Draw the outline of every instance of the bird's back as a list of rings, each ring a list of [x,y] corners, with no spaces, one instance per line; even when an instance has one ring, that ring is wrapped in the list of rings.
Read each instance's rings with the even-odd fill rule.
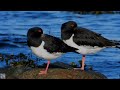
[[[44,34],[43,34],[41,38],[45,43],[45,44],[44,48],[48,50],[48,51],[52,53],[53,52],[63,52],[64,53],[69,52],[73,52],[77,49],[71,47],[66,44],[60,39],[56,37],[50,35]]]
[[[95,46],[104,47],[104,46],[106,47],[109,46],[107,47],[111,46],[115,46],[115,44],[109,40],[105,38],[102,36],[100,35],[102,34],[96,33],[85,28],[79,27],[78,27],[74,29],[74,35],[73,40],[76,44],[81,45],[86,45]]]

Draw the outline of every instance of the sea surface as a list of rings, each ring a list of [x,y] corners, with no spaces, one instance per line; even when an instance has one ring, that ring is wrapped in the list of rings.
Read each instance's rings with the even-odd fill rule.
[[[5,54],[16,54],[22,53],[26,54],[30,53],[35,57],[37,56],[33,55],[31,51],[28,47],[26,43],[26,35],[29,28],[34,27],[40,27],[42,28],[44,33],[52,35],[60,38],[61,34],[61,29],[60,31],[61,25],[62,23],[72,20],[77,22],[79,26],[90,29],[91,30],[101,34],[105,37],[111,40],[120,40],[120,14],[106,14],[94,15],[88,14],[84,15],[78,14],[72,12],[60,11],[0,11],[0,53]],[[120,79],[120,49],[111,48],[107,48],[95,54],[86,56],[86,63],[87,65],[91,65],[95,71],[99,72],[107,76],[108,79]],[[51,61],[52,63],[58,61],[70,64],[71,62],[75,62],[78,66],[79,65],[78,61],[82,58],[80,54],[73,53],[71,52],[72,53],[67,53],[57,59]],[[4,67],[6,66],[5,62],[0,62],[0,68]],[[47,61],[43,59],[38,63],[40,64]]]

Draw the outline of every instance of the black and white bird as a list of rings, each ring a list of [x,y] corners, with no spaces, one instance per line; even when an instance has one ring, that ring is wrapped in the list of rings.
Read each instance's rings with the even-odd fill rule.
[[[76,22],[74,21],[70,21],[63,23],[61,27],[61,37],[64,43],[66,43],[68,45],[77,49],[76,52],[82,54],[82,65],[80,69],[83,70],[84,70],[85,60],[85,55],[89,54],[93,54],[96,53],[101,50],[105,48],[113,47],[118,48],[120,48],[117,44],[116,46],[117,43],[112,42],[112,40],[109,40],[105,38],[98,33],[96,33],[88,29],[80,27],[78,27]]]
[[[73,52],[77,49],[71,47],[66,44],[61,40],[59,38],[55,37],[45,34],[43,34],[43,30],[41,28],[37,27],[32,27],[34,28],[30,28],[28,31],[27,36],[27,43],[30,48],[35,55],[37,56],[45,59],[48,60],[46,68],[44,71],[40,71],[39,75],[40,74],[47,74],[48,69],[50,62],[50,60],[55,59],[59,57],[63,54],[69,52]]]

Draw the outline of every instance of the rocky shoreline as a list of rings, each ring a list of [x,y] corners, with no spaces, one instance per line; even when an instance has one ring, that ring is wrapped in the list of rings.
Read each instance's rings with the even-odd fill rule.
[[[48,73],[46,75],[42,75],[38,76],[39,71],[45,69],[46,65],[45,63],[42,65],[36,65],[34,61],[36,60],[33,60],[27,57],[30,57],[28,56],[27,56],[22,53],[18,54],[20,55],[6,55],[6,57],[2,57],[5,55],[1,54],[0,55],[0,61],[2,61],[3,59],[3,61],[7,59],[6,63],[8,66],[9,67],[1,68],[0,68],[0,78],[3,79],[106,79],[108,78],[104,75],[100,73],[93,70],[92,67],[89,67],[86,65],[85,71],[77,70],[72,69],[75,67],[76,68],[77,66],[73,61],[70,65],[62,62],[59,62],[51,63],[49,67]],[[12,60],[14,61],[10,62],[12,58]],[[4,77],[1,76],[2,75],[4,75]],[[17,60],[17,61],[15,60],[16,58]],[[81,63],[80,61],[79,63]]]
[[[106,79],[108,78],[104,75],[98,72],[92,71],[94,70],[83,71],[71,69],[54,68],[49,68],[48,73],[45,75],[38,75],[39,71],[45,69],[43,68],[31,68],[27,67],[27,68],[20,66],[21,67],[7,68],[9,69],[0,70],[0,73],[4,73],[6,77],[3,79]]]

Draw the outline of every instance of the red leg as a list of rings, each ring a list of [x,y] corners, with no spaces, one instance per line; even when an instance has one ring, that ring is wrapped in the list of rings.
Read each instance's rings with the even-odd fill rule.
[[[82,64],[81,68],[74,68],[74,70],[79,70],[77,69],[83,70],[84,70],[85,63],[84,65],[85,61],[85,55],[83,55],[82,58]]]
[[[85,61],[85,55],[83,55],[82,58],[82,65],[80,69],[83,70],[84,70],[85,63],[84,65]]]
[[[50,62],[49,60],[48,60],[46,68],[44,71],[40,71],[39,75],[43,74],[47,74],[48,69]]]

